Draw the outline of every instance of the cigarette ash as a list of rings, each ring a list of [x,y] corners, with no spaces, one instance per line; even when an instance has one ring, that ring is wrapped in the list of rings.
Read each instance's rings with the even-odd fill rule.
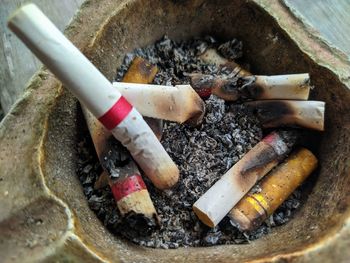
[[[160,248],[176,248],[180,246],[208,246],[220,244],[238,244],[245,243],[258,238],[269,232],[271,228],[285,223],[291,218],[293,211],[300,205],[300,190],[295,191],[290,197],[262,226],[252,233],[243,233],[233,226],[227,216],[216,228],[211,229],[201,223],[192,211],[192,204],[207,190],[233,165],[262,138],[262,131],[257,119],[250,115],[241,107],[231,107],[221,99],[211,96],[206,102],[206,114],[202,124],[196,128],[169,122],[165,122],[162,143],[169,154],[179,167],[181,176],[178,184],[170,190],[160,191],[154,187],[145,176],[144,179],[161,221],[161,228],[150,231],[140,228],[139,220],[143,215],[130,215],[126,218],[121,217],[109,187],[97,190],[92,187],[102,170],[99,164],[90,139],[84,138],[77,147],[80,157],[78,173],[90,206],[104,224],[112,233],[126,238],[137,244],[149,247]],[[154,83],[164,85],[189,84],[188,74],[195,72],[213,75],[229,75],[225,68],[219,69],[214,65],[204,64],[198,57],[208,46],[218,49],[221,54],[229,59],[238,58],[242,55],[242,43],[234,39],[221,45],[212,37],[187,41],[176,42],[165,37],[151,46],[137,50],[126,55],[123,64],[118,71],[116,80],[121,80],[135,56],[139,56],[158,66],[159,71],[155,78]],[[259,187],[255,187],[253,191],[259,191]]]

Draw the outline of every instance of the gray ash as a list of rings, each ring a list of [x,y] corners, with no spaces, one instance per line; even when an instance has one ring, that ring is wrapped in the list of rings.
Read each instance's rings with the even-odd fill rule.
[[[237,40],[238,39],[233,39],[233,40],[225,42],[218,47],[218,50],[221,54],[223,56],[230,60],[234,60],[241,57],[243,55],[242,50],[243,46],[242,42]]]
[[[122,218],[117,208],[109,187],[98,190],[92,188],[101,171],[91,141],[85,138],[79,145],[80,159],[78,173],[90,206],[108,229],[117,235],[125,237],[137,244],[149,247],[162,248],[176,248],[180,246],[208,246],[220,244],[238,244],[245,243],[258,238],[270,231],[271,227],[282,224],[289,220],[293,210],[299,206],[300,192],[296,191],[259,229],[250,233],[243,233],[233,226],[227,217],[216,227],[211,229],[200,222],[192,210],[192,204],[250,149],[262,138],[262,130],[257,119],[238,107],[231,107],[221,99],[211,96],[206,102],[206,114],[202,124],[198,127],[192,127],[169,122],[165,122],[162,143],[166,150],[179,167],[181,176],[178,184],[170,190],[160,191],[153,186],[148,179],[144,177],[147,186],[161,221],[161,228],[150,233],[138,228],[138,219],[132,218]],[[220,48],[221,53],[231,59],[241,56],[241,44],[236,39],[220,45],[212,36],[188,41],[175,42],[166,37],[151,46],[136,50],[132,53],[127,54],[123,64],[118,71],[116,80],[121,80],[135,56],[139,56],[158,66],[159,71],[153,83],[165,85],[188,84],[189,80],[187,74],[196,72],[214,75],[223,73],[214,65],[204,64],[196,57],[208,47]]]

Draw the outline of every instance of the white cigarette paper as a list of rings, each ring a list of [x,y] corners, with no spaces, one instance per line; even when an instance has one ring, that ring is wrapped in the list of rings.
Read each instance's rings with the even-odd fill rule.
[[[301,74],[276,75],[270,76],[255,76],[256,80],[253,85],[263,88],[262,95],[259,99],[287,99],[306,100],[308,99],[311,86],[310,85],[310,78],[308,73]]]
[[[10,28],[32,51],[63,83],[96,117],[100,119],[112,110],[122,98],[120,93],[103,75],[53,24],[34,4],[28,4],[17,10],[10,18],[8,24]],[[126,147],[145,173],[158,188],[162,189],[172,187],[178,180],[179,174],[179,170],[164,149],[142,117],[140,113],[134,108],[128,108],[131,110],[122,117],[119,123],[115,120],[120,112],[117,108],[110,119],[111,123],[117,122],[116,126],[110,128],[113,135]],[[130,106],[126,101],[124,105]]]
[[[113,82],[113,86],[132,104],[133,104],[143,116],[172,121],[180,123],[186,122],[190,124],[197,125],[201,122],[205,112],[205,105],[203,101],[190,85],[185,85],[169,86],[145,84],[139,84],[119,82]]]
[[[306,101],[284,100],[262,100],[258,101],[247,102],[243,104],[247,106],[254,110],[257,117],[265,128],[273,128],[286,126],[289,127],[301,127],[320,131],[324,131],[325,102],[319,101]]]

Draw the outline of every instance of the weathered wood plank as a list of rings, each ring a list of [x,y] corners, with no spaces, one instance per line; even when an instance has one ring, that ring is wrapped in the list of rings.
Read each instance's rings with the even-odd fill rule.
[[[39,68],[41,64],[34,56],[16,37],[7,27],[7,19],[14,10],[26,2],[29,2],[26,0],[0,0],[0,102],[4,112],[8,112],[13,103],[19,96],[21,94],[26,83],[35,72]],[[31,2],[35,2],[56,25],[62,31],[72,18],[78,8],[84,0],[32,0]]]

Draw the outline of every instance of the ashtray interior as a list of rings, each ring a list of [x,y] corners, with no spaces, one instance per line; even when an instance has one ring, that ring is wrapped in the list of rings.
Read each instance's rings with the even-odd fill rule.
[[[103,257],[113,260],[116,256],[121,259],[140,261],[146,257],[153,261],[169,262],[175,259],[192,261],[199,259],[223,261],[233,259],[237,261],[271,257],[300,251],[317,243],[336,232],[342,225],[349,212],[350,197],[347,186],[350,182],[350,178],[346,172],[350,147],[346,143],[350,122],[345,118],[350,95],[346,89],[329,70],[320,66],[304,54],[293,41],[279,27],[272,17],[253,3],[244,1],[130,1],[114,14],[101,31],[92,48],[85,53],[93,62],[109,79],[113,80],[125,54],[137,47],[144,47],[167,35],[173,39],[188,39],[209,34],[223,40],[237,38],[244,42],[244,58],[251,66],[252,73],[266,75],[309,72],[314,86],[310,99],[326,101],[325,131],[322,136],[316,137],[311,144],[319,159],[320,166],[317,174],[309,180],[306,188],[307,194],[302,206],[296,213],[291,221],[280,227],[275,228],[268,234],[261,238],[243,246],[239,245],[219,246],[207,248],[180,248],[176,250],[146,249],[137,246],[115,237],[104,228],[95,215],[89,208],[76,175],[77,163],[76,145],[84,125],[77,101],[69,94],[65,92],[59,99],[50,117],[47,138],[45,142],[47,181],[48,187],[74,209],[79,233],[86,244]]]

